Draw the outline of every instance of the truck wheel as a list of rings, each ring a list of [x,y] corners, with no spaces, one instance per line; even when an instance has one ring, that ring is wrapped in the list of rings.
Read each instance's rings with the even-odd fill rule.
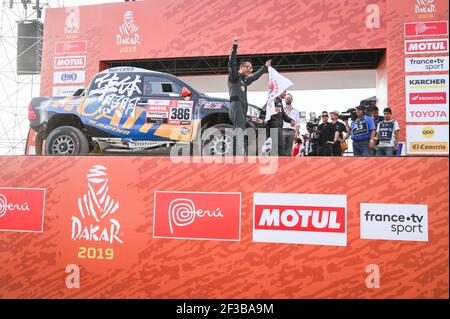
[[[232,156],[234,152],[233,133],[233,128],[231,125],[223,124],[217,124],[204,130],[203,130],[202,134],[205,140],[202,139],[202,152],[203,156]]]
[[[69,156],[72,155],[86,155],[89,151],[89,142],[86,136],[77,128],[70,126],[62,126],[53,130],[47,137],[45,143],[45,153],[48,155]]]

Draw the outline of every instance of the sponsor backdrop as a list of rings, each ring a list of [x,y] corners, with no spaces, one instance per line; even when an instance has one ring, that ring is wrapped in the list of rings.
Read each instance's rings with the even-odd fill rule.
[[[357,50],[386,48],[386,55],[377,69],[377,94],[379,109],[389,106],[394,110],[394,117],[400,124],[400,141],[407,141],[406,130],[407,123],[448,123],[448,101],[440,106],[430,104],[412,107],[405,93],[405,75],[448,74],[448,2],[444,0],[380,0],[369,3],[359,0],[341,1],[329,0],[318,3],[305,1],[283,0],[276,3],[266,2],[256,5],[251,1],[241,1],[239,5],[244,15],[229,9],[235,6],[234,1],[197,1],[195,5],[188,5],[182,0],[172,0],[163,2],[145,1],[47,10],[42,63],[41,95],[48,95],[54,92],[64,95],[74,92],[73,72],[83,72],[85,84],[79,83],[80,87],[88,85],[93,75],[107,66],[102,61],[121,61],[153,58],[193,57],[228,55],[233,34],[241,36],[240,54],[260,54],[340,50]],[[63,90],[55,72],[68,71],[63,77],[71,88]],[[290,12],[288,19],[284,13],[288,7]]]
[[[174,164],[169,157],[99,157],[82,158],[20,157],[0,157],[0,298],[308,298],[448,298],[449,272],[449,229],[448,158],[336,158],[331,162],[325,158],[279,158],[278,169],[273,175],[259,175],[263,163],[219,163]],[[80,265],[80,289],[68,289],[65,285],[67,264]],[[380,289],[366,288],[366,267],[369,263],[380,266]],[[374,174],[361,173],[349,183],[345,182],[355,172],[367,172],[368,167],[379,167]],[[26,228],[37,232],[22,232]]]
[[[387,2],[394,8],[399,10],[399,14],[405,14],[404,33],[403,40],[398,36],[388,40],[394,50],[388,51],[388,57],[397,50],[404,53],[404,60],[405,92],[406,131],[406,154],[448,155],[448,146],[441,147],[448,144],[448,134],[440,135],[439,142],[440,147],[434,147],[437,143],[433,142],[424,149],[424,145],[430,142],[422,143],[419,148],[416,131],[417,125],[409,125],[409,123],[431,123],[432,130],[441,131],[448,128],[449,116],[448,89],[448,34],[448,3],[433,0],[429,1],[416,0],[414,7],[414,15],[406,6],[407,2],[410,10],[413,6],[407,1]],[[392,89],[401,91],[398,83],[393,82]],[[401,39],[404,49],[400,51]],[[400,67],[392,65],[393,70]],[[397,19],[398,23],[403,19]],[[399,96],[398,102],[402,102]]]

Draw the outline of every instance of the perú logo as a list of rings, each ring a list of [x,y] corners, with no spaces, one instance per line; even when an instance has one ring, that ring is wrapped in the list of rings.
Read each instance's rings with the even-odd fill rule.
[[[30,209],[27,202],[20,204],[13,203],[9,203],[6,196],[5,195],[0,193],[0,218],[1,218],[6,215],[8,211],[24,212],[28,212],[31,210]]]
[[[429,30],[435,30],[437,29],[436,26],[427,26],[426,24],[422,23],[417,23],[415,27],[416,34],[420,35],[421,34],[427,32]]]
[[[80,12],[79,7],[69,7],[65,9],[67,16],[65,20],[65,26],[64,33],[67,34],[75,34],[79,32],[80,24]]]
[[[433,4],[434,0],[417,0],[417,4],[415,6],[415,12],[418,13],[435,13],[436,11],[436,6]]]
[[[168,238],[236,241],[240,241],[240,229],[241,193],[199,192],[156,191],[155,190],[154,211],[153,238]]]
[[[168,211],[169,217],[169,221],[170,233],[173,234],[174,233],[173,226],[183,227],[191,224],[195,221],[196,217],[201,218],[205,217],[214,218],[224,218],[219,207],[212,211],[208,210],[196,209],[195,205],[193,201],[189,199],[179,198],[181,199],[175,199],[170,202]]]
[[[120,26],[119,30],[120,34],[117,34],[117,45],[140,45],[139,37],[140,38],[138,33],[139,27],[135,24],[133,11],[126,11],[124,14],[124,23]]]
[[[82,219],[76,216],[72,216],[72,229],[71,236],[72,240],[103,241],[112,244],[115,242],[124,243],[119,236],[120,226],[119,220],[110,217],[115,214],[119,208],[119,202],[115,201],[109,194],[109,179],[106,172],[106,167],[99,165],[94,165],[89,171],[87,175],[88,187],[87,193],[78,198],[78,209]]]

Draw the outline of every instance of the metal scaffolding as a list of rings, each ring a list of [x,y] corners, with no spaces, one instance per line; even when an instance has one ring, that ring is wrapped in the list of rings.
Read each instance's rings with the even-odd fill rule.
[[[41,20],[43,10],[49,6],[49,1],[37,0],[3,0],[1,4],[0,21],[0,154],[19,155],[23,154],[28,130],[27,112],[28,104],[32,97],[39,94],[40,74],[26,75],[17,75],[17,66],[18,23],[28,20]],[[37,39],[37,43],[41,42],[43,38]]]
[[[285,72],[294,71],[318,71],[341,70],[376,69],[382,57],[385,53],[385,49],[368,49],[365,50],[327,51],[315,52],[300,52],[268,54],[247,56],[239,56],[241,57],[251,58],[255,69],[264,64],[266,60],[273,59],[273,66],[279,71]],[[207,75],[228,74],[228,56],[216,56],[214,57],[205,57],[158,59],[139,60],[129,61],[103,61],[111,67],[122,66],[133,66],[146,69],[170,73],[174,75]]]

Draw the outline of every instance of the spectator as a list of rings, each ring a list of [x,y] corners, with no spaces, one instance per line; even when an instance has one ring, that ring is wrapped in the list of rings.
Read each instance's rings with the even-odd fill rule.
[[[376,139],[379,143],[376,150],[378,156],[393,156],[398,148],[398,135],[400,128],[398,122],[392,119],[392,112],[391,108],[385,108],[383,111],[384,115],[384,119],[378,124],[376,132]]]
[[[379,108],[375,105],[371,107],[371,116],[374,122],[376,128],[377,128],[379,123],[384,120],[384,118],[383,116],[379,116]],[[376,155],[376,151],[377,141],[375,141],[375,148],[373,149],[371,149],[371,155]]]
[[[279,95],[279,96],[275,98],[274,102],[275,106],[275,114],[272,115],[268,122],[269,134],[270,136],[271,129],[276,129],[278,134],[278,153],[276,153],[280,156],[291,156],[293,152],[289,153],[286,153],[286,147],[284,143],[283,134],[283,126],[284,122],[290,123],[291,127],[294,127],[296,123],[293,119],[286,115],[283,105],[282,101],[286,96],[286,90]],[[273,141],[273,136],[272,139]]]
[[[364,114],[365,108],[362,104],[356,108],[357,119],[351,123],[350,130],[351,135],[353,143],[353,152],[355,156],[371,156],[371,149],[375,149],[375,134],[376,128],[374,122],[372,118]]]
[[[371,116],[374,122],[376,128],[380,122],[384,120],[384,118],[383,116],[379,116],[379,108],[376,106],[372,106],[371,109]]]
[[[289,123],[285,122],[283,124],[283,137],[285,148],[285,154],[292,154],[292,150],[294,142],[296,128],[292,127]],[[285,114],[294,120],[298,128],[300,121],[299,111],[292,106],[293,98],[292,94],[287,93],[285,99]]]
[[[317,156],[317,125],[315,125],[315,124],[311,122],[307,124],[307,128],[308,134],[304,134],[305,146],[305,155],[308,156]]]
[[[318,156],[333,156],[333,150],[335,142],[339,140],[339,133],[336,129],[335,125],[328,121],[329,117],[328,113],[325,110],[322,114],[322,123],[318,126],[317,130],[318,134],[317,145],[318,143],[317,152]]]
[[[295,156],[302,157],[300,156],[305,156],[305,149],[301,139],[300,138],[296,138],[295,140],[295,144],[293,148],[293,152],[292,155]]]
[[[333,155],[336,156],[342,156],[342,154],[341,143],[344,142],[349,135],[350,134],[350,130],[348,124],[348,120],[347,120],[343,123],[339,121],[338,120],[340,115],[338,111],[331,111],[330,114],[332,122],[335,127],[336,131],[339,133],[339,137],[338,141],[335,142],[333,148]],[[344,131],[346,135],[346,138],[344,138]]]

